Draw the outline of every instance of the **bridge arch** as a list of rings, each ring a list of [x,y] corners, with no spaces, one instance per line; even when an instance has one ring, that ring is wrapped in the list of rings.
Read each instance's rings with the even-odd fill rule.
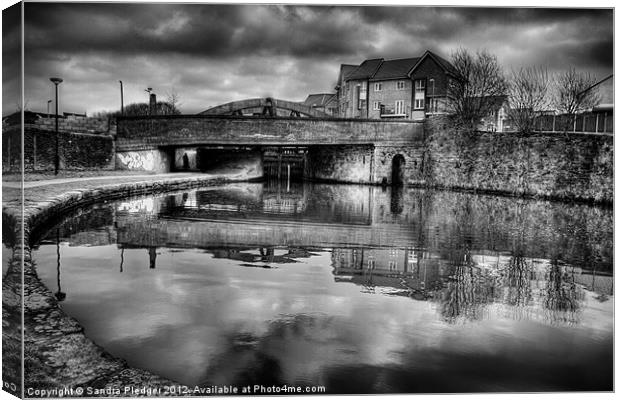
[[[277,116],[277,110],[283,110],[291,116],[296,117],[323,118],[330,118],[329,114],[317,110],[309,106],[299,103],[279,99],[269,98],[258,98],[241,100],[227,103],[213,107],[199,113],[201,115],[242,115],[243,111],[254,111],[266,116]]]

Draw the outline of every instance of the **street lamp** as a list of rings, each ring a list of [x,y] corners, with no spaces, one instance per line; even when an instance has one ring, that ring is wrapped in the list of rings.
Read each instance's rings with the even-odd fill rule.
[[[432,84],[432,89],[431,108],[431,112],[434,114],[436,111],[436,107],[437,105],[435,101],[435,80],[432,78],[431,77],[430,81]]]
[[[61,291],[61,276],[60,278],[61,270],[61,264],[60,243],[60,239],[59,230],[57,227],[56,232],[56,238],[57,260],[57,291],[55,294],[56,299],[59,301],[63,301],[66,297],[66,293]]]
[[[63,80],[57,77],[53,77],[49,79],[55,86],[55,175],[57,175],[59,170],[59,144],[58,121],[58,86]]]
[[[121,115],[124,115],[124,109],[123,92],[123,84],[122,80],[119,80],[120,85],[121,105]]]

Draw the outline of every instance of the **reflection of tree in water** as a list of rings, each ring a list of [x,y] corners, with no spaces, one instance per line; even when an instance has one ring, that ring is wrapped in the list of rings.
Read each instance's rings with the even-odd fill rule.
[[[461,319],[473,320],[477,320],[482,317],[483,309],[486,304],[492,303],[495,291],[492,279],[477,268],[472,260],[469,250],[466,250],[461,262],[454,264],[453,274],[448,278],[448,282],[446,286],[440,294],[441,308],[441,314],[447,322],[454,323]]]
[[[526,260],[521,251],[517,251],[510,259],[506,267],[502,272],[503,278],[501,285],[506,288],[503,302],[509,305],[519,307],[528,306],[531,302],[533,297],[532,288],[532,280],[534,277],[532,263]]]
[[[573,270],[560,265],[557,259],[552,261],[546,277],[546,286],[542,294],[543,299],[542,301],[544,308],[548,311],[547,316],[550,322],[566,322],[573,323],[578,321],[578,312],[580,309],[580,303],[585,297],[583,290],[575,281],[575,274]]]

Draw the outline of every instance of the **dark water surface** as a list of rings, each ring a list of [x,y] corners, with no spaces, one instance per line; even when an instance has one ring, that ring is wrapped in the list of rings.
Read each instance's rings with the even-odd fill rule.
[[[587,206],[413,189],[387,189],[350,185],[279,184],[271,182],[231,185],[164,196],[126,200],[78,210],[55,227],[39,233],[40,243],[33,254],[41,280],[62,298],[61,308],[80,321],[89,337],[116,356],[126,359],[131,366],[144,369],[187,385],[324,385],[329,393],[611,390],[613,362],[613,210]]]

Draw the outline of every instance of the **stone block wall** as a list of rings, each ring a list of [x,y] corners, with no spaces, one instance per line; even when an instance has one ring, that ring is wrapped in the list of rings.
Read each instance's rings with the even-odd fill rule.
[[[485,132],[457,133],[449,129],[439,129],[429,126],[424,171],[427,186],[463,189],[568,200],[578,200],[611,203],[613,199],[613,137],[608,135],[542,133],[523,135],[513,133]]]
[[[135,151],[117,152],[115,156],[115,165],[117,170],[142,171],[152,173],[166,173],[171,171],[171,157],[167,152],[160,150],[145,150],[143,151]]]
[[[114,169],[114,142],[112,136],[99,134],[82,134],[59,131],[58,141],[60,168],[69,170]],[[26,172],[37,171],[49,171],[54,170],[55,162],[56,136],[54,131],[42,130],[29,125],[24,128],[23,148],[24,154],[24,168]],[[21,142],[21,131],[17,125],[3,131],[2,137],[3,143],[3,171],[19,171],[22,153]]]
[[[404,172],[405,184],[419,186],[425,184],[424,169],[425,146],[417,145],[419,146],[377,146],[374,151],[376,163],[372,183],[381,183],[392,184],[392,170],[395,156],[399,155],[404,156]]]
[[[306,168],[304,174],[307,179],[315,180],[336,181],[350,183],[368,183],[372,181],[374,166],[374,146],[370,145],[364,145],[348,146],[312,146],[308,148]]]
[[[387,145],[414,144],[423,141],[424,135],[423,123],[401,120],[371,120],[292,118],[277,117],[271,118],[238,117],[234,116],[181,115],[177,116],[131,117],[118,118],[117,148],[122,151],[155,149],[164,146],[187,147],[209,145],[292,145],[296,146],[329,145],[354,145],[383,144]]]
[[[59,131],[66,132],[82,133],[101,134],[116,134],[116,125],[114,120],[104,117],[100,118],[96,117],[69,116],[67,117],[59,117],[58,122]],[[31,124],[26,124],[39,129],[55,131],[55,117],[48,118],[44,117],[33,120]]]

